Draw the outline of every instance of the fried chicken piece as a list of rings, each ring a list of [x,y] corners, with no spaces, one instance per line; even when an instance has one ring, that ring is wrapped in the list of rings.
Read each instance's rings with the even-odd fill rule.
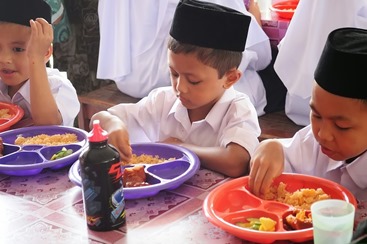
[[[286,217],[286,224],[293,230],[298,230],[303,229],[310,228],[313,226],[312,223],[312,218],[310,210],[302,210],[298,209],[293,212],[294,213],[287,216]]]
[[[150,184],[146,182],[146,176],[143,165],[136,165],[132,167],[127,167],[124,169],[123,178],[123,183],[124,187],[135,187],[148,185]]]

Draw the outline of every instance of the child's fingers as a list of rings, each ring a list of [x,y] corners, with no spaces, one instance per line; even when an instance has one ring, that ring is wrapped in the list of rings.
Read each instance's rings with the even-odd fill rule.
[[[259,196],[263,187],[263,182],[265,175],[266,171],[262,170],[257,170],[252,174],[250,178],[252,183],[251,184],[251,189],[253,194],[257,196]]]
[[[41,18],[37,18],[36,20],[30,20],[30,22],[32,33],[33,33],[39,36],[41,35],[52,39],[53,37],[53,29],[51,24],[50,24],[45,20]]]
[[[112,145],[119,151],[120,155],[122,161],[126,162],[130,161],[130,160],[132,156],[132,150],[128,137],[124,132],[120,131],[116,131],[109,134],[109,138],[108,142]]]
[[[120,152],[121,161],[125,162],[129,162],[131,160],[132,156],[132,149],[130,145],[124,144],[118,147],[118,151]]]

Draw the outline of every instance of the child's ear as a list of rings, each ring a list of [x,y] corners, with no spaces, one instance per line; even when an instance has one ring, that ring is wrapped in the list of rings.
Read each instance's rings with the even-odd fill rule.
[[[227,72],[225,76],[226,76],[225,84],[224,84],[223,88],[227,89],[234,85],[241,77],[242,76],[242,72],[236,68],[233,68]]]
[[[47,51],[47,53],[45,55],[45,63],[47,63],[48,62],[50,58],[53,53],[53,46],[52,43]]]

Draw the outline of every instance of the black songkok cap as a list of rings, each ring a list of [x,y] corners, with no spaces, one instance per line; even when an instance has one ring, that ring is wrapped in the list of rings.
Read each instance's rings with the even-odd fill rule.
[[[47,23],[51,23],[51,9],[49,5],[43,0],[0,0],[0,21],[5,22],[13,23],[28,26],[30,26],[29,21],[32,19],[43,18],[49,22]]]
[[[366,75],[367,65],[367,30],[355,28],[341,28],[333,31],[329,34],[314,75],[316,81],[320,87],[333,94],[345,97],[360,99],[367,99],[367,79]]]
[[[248,30],[251,18],[236,10],[212,3],[193,0],[181,0],[178,4],[176,8],[170,31],[170,35],[175,39],[180,42],[208,48],[219,49],[233,51],[244,52]]]

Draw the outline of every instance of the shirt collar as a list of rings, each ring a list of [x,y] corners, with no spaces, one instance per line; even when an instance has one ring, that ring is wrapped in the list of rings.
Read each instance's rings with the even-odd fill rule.
[[[16,94],[13,96],[12,101],[20,95],[25,99],[28,101],[30,101],[30,87],[29,80],[27,80],[23,85],[16,93]],[[8,96],[8,87],[5,83],[1,82],[0,83],[0,91],[5,97],[5,95]]]
[[[346,166],[346,171],[347,169],[348,173],[355,183],[357,185],[362,189],[367,189],[367,179],[366,174],[367,164],[366,166],[367,158],[367,154],[366,152],[352,162]]]
[[[331,160],[329,162],[327,168],[327,172],[329,172],[337,169],[340,170],[344,165],[350,177],[354,182],[359,187],[362,189],[366,189],[367,187],[367,179],[366,174],[365,172],[367,167],[365,163],[367,160],[367,153],[364,153],[364,154],[357,158],[352,162],[348,164],[347,164],[343,161],[339,161],[339,162]]]
[[[3,95],[7,95],[8,93],[8,86],[2,82],[0,82],[0,91]]]
[[[219,128],[221,123],[222,123],[221,119],[217,119],[219,118],[223,118],[227,111],[229,106],[236,96],[237,93],[233,87],[230,88],[225,90],[225,91],[222,96],[216,103],[210,111],[206,117],[205,120],[215,131]],[[188,120],[188,115],[186,107],[184,107],[179,99],[176,99],[176,100],[169,112],[167,116],[167,117],[170,116],[174,115],[176,119],[182,122]]]

